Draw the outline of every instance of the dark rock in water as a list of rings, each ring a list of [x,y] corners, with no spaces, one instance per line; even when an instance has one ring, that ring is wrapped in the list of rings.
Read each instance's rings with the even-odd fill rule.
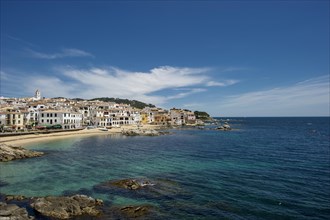
[[[100,184],[101,188],[102,186],[106,187],[113,186],[126,189],[133,190],[137,190],[145,187],[150,185],[154,185],[147,180],[146,181],[142,180],[130,179],[123,179],[125,180],[111,181],[110,181],[103,183]]]
[[[18,206],[14,204],[9,204],[1,202],[0,203],[0,219],[3,220],[26,220],[35,219],[32,217],[28,216],[28,213],[26,209],[25,208],[21,208]]]
[[[169,200],[178,198],[179,197],[189,198],[191,195],[185,192],[184,188],[183,188],[177,183],[173,181],[165,179],[157,179],[153,181],[146,180],[140,179],[122,179],[124,180],[109,181],[102,183],[98,185],[94,186],[94,190],[102,193],[113,194],[118,192],[118,190],[123,194],[127,196],[132,196],[132,194],[135,198],[156,199],[165,199]]]
[[[231,125],[225,124],[222,126],[220,126],[215,129],[220,130],[227,131],[232,130],[230,126]]]
[[[3,144],[1,144],[0,147],[0,162],[5,162],[17,159],[29,158],[34,157],[39,157],[43,155],[45,153],[41,152],[32,151],[19,147],[10,146]]]
[[[16,200],[17,201],[21,201],[27,199],[25,196],[19,195],[7,195],[5,199],[7,201]]]
[[[133,129],[129,130],[123,130],[122,133],[123,135],[128,136],[156,136],[162,135],[166,134],[163,132],[159,132],[155,130],[138,129]]]
[[[150,214],[154,208],[153,206],[149,205],[142,205],[138,206],[131,206],[117,207],[113,207],[112,206],[111,211],[113,214],[121,219],[123,218],[127,219],[136,218],[144,218]]]
[[[3,187],[9,185],[8,183],[0,180],[0,187]]]
[[[71,218],[75,216],[85,215],[94,216],[101,214],[101,211],[96,207],[103,205],[103,200],[94,199],[85,195],[73,195],[75,196],[67,197],[62,196],[58,197],[53,196],[38,198],[34,199],[33,203],[31,205],[36,211],[45,216],[52,217],[60,219],[67,219]]]

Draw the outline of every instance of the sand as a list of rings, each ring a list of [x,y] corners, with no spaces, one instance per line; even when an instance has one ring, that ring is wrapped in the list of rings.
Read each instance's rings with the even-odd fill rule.
[[[120,134],[124,130],[137,129],[138,127],[135,125],[126,125],[119,128],[112,128],[107,130],[109,131],[102,131],[97,128],[80,130],[81,131],[70,131],[57,133],[41,134],[22,135],[6,137],[1,137],[0,142],[8,145],[17,146],[24,146],[35,143],[36,142],[46,142],[64,138],[81,137],[99,135]],[[156,125],[144,125],[138,129],[148,130],[159,129],[160,127]]]

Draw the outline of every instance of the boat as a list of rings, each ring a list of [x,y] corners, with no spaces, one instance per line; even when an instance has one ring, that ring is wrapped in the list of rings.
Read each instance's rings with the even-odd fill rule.
[[[109,130],[105,127],[103,128],[99,128],[100,131],[107,131]]]

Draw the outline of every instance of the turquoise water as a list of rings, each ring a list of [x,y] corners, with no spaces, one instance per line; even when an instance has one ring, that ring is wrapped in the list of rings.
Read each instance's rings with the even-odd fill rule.
[[[125,137],[118,135],[100,136],[66,139],[32,145],[27,148],[46,152],[44,157],[10,162],[1,164],[1,181],[5,183],[0,189],[2,194],[19,194],[27,196],[68,195],[80,193],[103,199],[109,206],[137,204],[150,204],[157,207],[157,219],[303,219],[330,219],[330,162],[329,117],[323,118],[232,118],[229,122],[235,130],[228,132],[213,130],[186,129],[172,130],[170,135],[154,137]],[[150,190],[131,191],[111,189],[101,189],[96,185],[109,180],[117,180],[127,178],[136,178],[147,179],[157,184]]]

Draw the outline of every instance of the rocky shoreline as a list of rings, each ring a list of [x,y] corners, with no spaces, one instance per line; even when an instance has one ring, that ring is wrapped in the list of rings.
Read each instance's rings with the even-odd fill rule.
[[[152,213],[155,208],[151,205],[147,204],[135,205],[104,207],[102,200],[92,198],[85,195],[76,195],[68,197],[61,196],[57,197],[53,196],[37,198],[30,198],[26,207],[21,207],[14,203],[0,202],[0,220],[30,220],[42,218],[57,219],[97,219],[132,219],[141,218],[145,219],[148,215]],[[32,214],[28,212],[32,207]]]
[[[28,215],[28,211],[24,208],[22,208],[15,204],[9,204],[2,202],[0,202],[0,219],[3,220],[23,220],[27,220],[36,219],[33,217]]]
[[[106,204],[103,200],[93,198],[87,195],[77,194],[69,196],[58,196],[32,197],[28,198],[20,195],[0,195],[0,220],[9,219],[26,220],[43,218],[50,219],[131,219],[141,218],[144,219],[156,219],[160,209],[150,204],[136,204],[116,205],[109,201]],[[110,180],[94,186],[95,191],[101,190],[106,192],[111,195],[118,193],[122,193],[122,190],[129,194],[135,195],[137,193],[141,196],[147,198],[160,198],[160,196],[168,197],[178,193],[182,193],[182,189],[178,185],[171,181],[158,179],[154,180],[140,179],[123,179],[119,180]]]
[[[30,158],[35,157],[39,157],[45,154],[42,152],[33,151],[20,147],[11,146],[4,144],[0,144],[0,162],[5,162],[18,159]]]
[[[92,198],[85,195],[75,195],[67,197],[63,196],[51,196],[35,198],[26,198],[23,196],[6,196],[6,202],[0,202],[0,219],[16,219],[20,220],[31,219],[35,219],[35,216],[28,216],[28,208],[32,208],[34,212],[37,216],[39,215],[53,218],[58,219],[68,219],[77,216],[81,216],[85,215],[90,216],[98,216],[103,212],[99,209],[103,204],[102,200]],[[16,203],[12,204],[12,202],[22,201],[26,199],[27,207],[19,207]]]

